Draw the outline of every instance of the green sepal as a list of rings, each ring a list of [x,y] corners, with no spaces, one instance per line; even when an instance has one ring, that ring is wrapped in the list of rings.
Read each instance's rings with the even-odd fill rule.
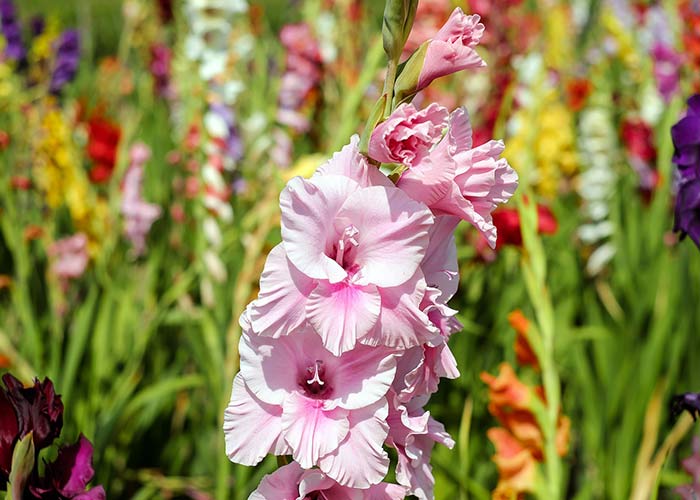
[[[415,51],[405,63],[394,85],[394,100],[393,105],[394,109],[403,102],[410,102],[418,91],[418,84],[420,76],[424,63],[428,46],[430,42],[426,41]]]
[[[33,440],[33,433],[31,432],[17,442],[13,451],[11,468],[9,478],[9,485],[6,497],[7,500],[21,500],[22,498],[26,483],[34,468],[35,462],[35,450]]]
[[[372,110],[368,118],[367,123],[361,137],[359,147],[359,151],[366,156],[368,152],[368,146],[369,140],[374,129],[384,118],[384,113],[387,99],[387,95],[383,94],[377,101]]]

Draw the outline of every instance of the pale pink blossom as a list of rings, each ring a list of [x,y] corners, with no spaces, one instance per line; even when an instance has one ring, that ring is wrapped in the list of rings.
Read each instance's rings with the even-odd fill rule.
[[[159,206],[145,201],[142,196],[143,170],[145,162],[150,158],[150,151],[146,145],[139,143],[133,146],[130,153],[131,163],[124,177],[122,188],[121,212],[125,221],[125,230],[127,237],[133,245],[133,250],[136,255],[141,255],[145,250],[147,236],[154,221],[160,217],[162,211]]]
[[[397,362],[397,372],[393,386],[399,401],[406,402],[417,396],[429,395],[437,391],[440,378],[456,379],[459,375],[456,361],[447,343],[451,335],[461,330],[462,326],[455,317],[457,311],[447,306],[447,302],[454,296],[458,287],[458,270],[456,245],[454,230],[460,220],[453,216],[439,216],[430,231],[430,241],[426,255],[421,265],[427,284],[427,289],[421,307],[441,335],[429,342],[402,352]]]
[[[390,402],[387,420],[390,429],[387,444],[395,448],[398,455],[398,461],[396,469],[396,479],[398,483],[409,488],[409,493],[416,496],[421,500],[430,500],[434,498],[434,486],[435,482],[430,461],[433,447],[436,442],[444,445],[451,449],[455,443],[445,430],[443,425],[431,417],[429,412],[423,410],[423,405],[427,402],[427,398],[415,398],[407,403],[401,405],[391,393],[387,396]]]
[[[340,500],[402,500],[406,494],[406,488],[399,485],[384,483],[373,485],[366,489],[356,489],[340,485],[318,469],[306,470],[294,462],[282,467],[273,473],[265,476],[258,487],[250,496],[248,500],[301,500],[309,498]]]
[[[241,372],[235,377],[230,403],[225,413],[226,452],[231,460],[247,465],[255,465],[267,454],[290,454],[305,469],[317,466],[327,475],[342,485],[357,488],[366,488],[381,481],[388,469],[389,459],[382,446],[388,431],[386,420],[388,408],[385,396],[394,378],[395,368],[394,353],[388,349],[359,346],[337,358],[325,349],[319,337],[309,328],[298,330],[293,335],[276,338],[252,336],[245,313],[241,320],[244,331],[240,344]],[[254,431],[264,427],[264,434]]]
[[[427,287],[420,266],[428,244],[428,231],[434,219],[423,204],[413,200],[394,185],[374,167],[370,167],[358,151],[358,141],[355,137],[352,143],[339,152],[309,180],[298,177],[291,180],[280,196],[282,212],[282,243],[269,254],[261,279],[259,298],[249,307],[253,330],[260,335],[275,337],[286,335],[308,322],[321,337],[326,348],[337,355],[353,348],[357,342],[403,349],[420,345],[439,334],[419,308]]]
[[[466,15],[458,6],[452,13],[449,19],[429,43],[418,81],[417,91],[427,87],[434,79],[466,69],[486,66],[486,64],[474,49],[479,43],[484,31],[484,25],[480,21],[480,15]]]
[[[395,163],[411,165],[425,161],[432,148],[442,137],[443,132],[447,126],[449,114],[447,109],[433,102],[427,107],[419,111],[411,104],[402,104],[383,122],[378,125],[372,133],[369,145],[369,156],[378,161],[385,163]]]
[[[372,136],[370,143],[370,151],[380,152],[381,158],[389,157],[385,151],[391,151],[391,158],[415,159],[403,164],[407,167],[398,180],[397,186],[409,194],[412,198],[425,204],[437,215],[455,215],[475,226],[486,238],[493,249],[496,242],[496,229],[492,221],[491,214],[498,204],[507,202],[517,187],[517,175],[504,158],[498,158],[505,148],[502,142],[493,140],[472,149],[472,130],[466,110],[460,107],[451,114],[445,137],[441,139],[437,134],[432,134],[435,138],[427,155],[428,144],[424,141],[417,141],[415,137],[403,132],[404,123],[412,123],[411,116],[423,117],[425,113],[417,110],[410,104],[397,109],[399,119],[392,121],[393,113],[387,121],[388,125]],[[430,115],[439,116],[445,112],[443,107],[441,112],[431,111]]]
[[[58,240],[51,245],[48,250],[48,254],[52,257],[51,272],[59,278],[65,280],[79,278],[85,272],[89,259],[87,248],[88,241],[87,236],[83,233],[78,233],[72,236]]]

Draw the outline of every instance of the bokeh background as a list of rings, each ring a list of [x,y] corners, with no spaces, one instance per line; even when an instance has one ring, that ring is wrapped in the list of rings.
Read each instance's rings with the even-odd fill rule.
[[[381,88],[385,62],[381,44],[382,3],[371,0],[166,1],[146,0],[15,0],[16,16],[22,27],[23,58],[0,57],[0,368],[29,382],[34,376],[51,378],[66,407],[63,440],[73,442],[81,431],[94,443],[95,483],[104,484],[109,499],[246,498],[263,476],[277,467],[273,456],[254,469],[231,464],[224,453],[222,417],[237,366],[238,315],[257,292],[257,283],[267,252],[280,240],[277,198],[287,179],[308,174],[361,129]],[[570,418],[568,449],[563,458],[564,497],[580,499],[673,498],[672,488],[692,482],[681,466],[696,429],[686,426],[671,447],[666,440],[675,422],[667,411],[672,395],[700,389],[700,253],[691,240],[672,232],[675,188],[670,128],[685,112],[686,100],[700,85],[700,6],[695,0],[505,0],[461,2],[421,0],[409,50],[433,35],[456,6],[481,15],[487,31],[479,50],[490,67],[443,79],[415,102],[468,107],[477,143],[504,138],[507,158],[521,176],[520,205],[538,205],[538,235],[524,249],[515,202],[496,214],[499,247],[490,251],[472,228],[461,224],[457,236],[462,281],[452,304],[465,328],[450,341],[462,374],[458,380],[444,380],[428,407],[458,442],[454,450],[436,447],[433,460],[437,499],[488,499],[500,477],[486,431],[499,424],[489,412],[488,388],[480,376],[508,361],[527,384],[539,385],[541,372],[517,363],[512,311],[520,310],[531,322],[543,307],[553,313],[555,366],[561,385],[561,412]],[[132,147],[141,142],[149,148],[136,208],[125,206]],[[306,23],[309,37],[295,45],[282,43],[279,31],[291,23]],[[62,56],[76,61],[76,71],[56,90],[51,83]],[[79,31],[78,55],[61,53],[59,40],[68,28]],[[523,269],[537,261],[542,280],[529,288]],[[32,19],[43,18],[42,32],[32,33]],[[290,62],[289,53],[305,60],[303,67]]]

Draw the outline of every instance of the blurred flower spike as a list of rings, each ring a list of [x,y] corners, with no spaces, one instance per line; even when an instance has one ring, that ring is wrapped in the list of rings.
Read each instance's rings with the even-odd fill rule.
[[[516,331],[516,337],[514,345],[515,352],[518,363],[523,366],[532,366],[534,369],[539,370],[539,361],[532,347],[529,335],[532,335],[532,326],[526,316],[519,309],[512,312],[508,315],[508,320],[511,326]]]
[[[489,429],[488,436],[497,450],[493,460],[499,471],[499,482],[494,493],[494,498],[515,498],[524,493],[535,491],[538,487],[537,465],[544,462],[544,437],[535,415],[538,406],[546,405],[542,387],[531,387],[522,382],[508,363],[501,363],[497,377],[483,372],[480,378],[489,386],[489,411],[500,423],[501,427]],[[557,424],[555,441],[557,454],[562,457],[568,453],[570,421],[568,417],[560,415]]]

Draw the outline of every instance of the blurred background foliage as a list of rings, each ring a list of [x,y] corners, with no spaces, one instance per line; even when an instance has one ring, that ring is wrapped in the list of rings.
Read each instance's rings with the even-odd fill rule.
[[[183,87],[176,104],[154,97],[146,54],[150,39],[167,40],[180,55],[187,26],[178,1],[174,24],[164,27],[147,17],[136,28],[123,20],[124,2],[24,0],[17,3],[22,20],[38,13],[82,30],[83,48],[77,80],[65,89],[58,105],[74,135],[71,145],[79,168],[86,173],[91,163],[82,154],[87,139],[74,120],[75,106],[101,110],[123,129],[115,169],[120,175],[128,166],[128,145],[141,140],[153,150],[144,180],[144,197],[164,209],[150,232],[148,254],[135,258],[121,235],[118,221],[120,176],[89,190],[112,214],[96,223],[96,250],[86,274],[66,287],[51,275],[48,244],[76,229],[66,208],[46,209],[41,190],[13,190],[11,179],[18,171],[35,169],[37,124],[30,109],[54,106],[10,76],[15,93],[0,97],[0,126],[12,139],[0,155],[0,273],[12,281],[0,290],[0,351],[4,368],[24,378],[50,376],[66,404],[64,440],[73,440],[81,431],[95,443],[96,483],[104,484],[109,498],[247,498],[262,476],[277,467],[273,456],[254,469],[231,464],[225,456],[221,422],[237,361],[238,315],[254,296],[266,253],[279,241],[277,197],[287,178],[296,173],[307,174],[362,126],[381,80],[381,2],[256,0],[235,27],[253,37],[250,52],[230,73],[245,86],[236,107],[245,151],[237,169],[248,186],[232,197],[233,221],[222,225],[222,243],[218,251],[227,278],[212,282],[204,258],[207,243],[202,224],[206,211],[197,198],[182,199],[188,158],[201,161],[203,152],[186,147],[190,123],[201,123],[207,99],[190,66],[176,57],[172,80]],[[614,8],[601,1],[495,2],[510,14],[509,23],[486,25],[516,56],[501,67],[509,77],[498,80],[500,45],[485,45],[486,57],[497,69],[486,77],[462,75],[443,84],[444,104],[468,104],[475,123],[488,121],[488,104],[497,104],[490,130],[496,138],[523,142],[522,130],[531,133],[522,149],[506,155],[524,180],[520,195],[547,205],[558,225],[553,235],[535,236],[546,262],[546,287],[554,312],[556,366],[561,383],[561,411],[571,418],[570,452],[564,459],[564,498],[619,499],[632,497],[642,478],[654,476],[651,498],[671,498],[671,488],[690,481],[678,464],[690,451],[689,439],[667,456],[657,481],[650,459],[674,424],[665,411],[672,394],[700,389],[700,345],[696,340],[700,319],[700,255],[690,241],[679,242],[672,234],[673,176],[669,128],[680,116],[693,83],[692,68],[684,70],[679,91],[665,102],[655,93],[649,140],[657,154],[649,163],[660,179],[644,194],[621,129],[628,118],[643,115],[653,81],[652,58],[632,29],[614,19]],[[479,374],[495,372],[502,361],[517,365],[508,313],[520,308],[531,319],[541,305],[528,291],[523,272],[540,248],[504,244],[495,254],[484,254],[472,229],[462,225],[458,234],[461,287],[452,304],[466,328],[450,341],[463,376],[443,382],[428,407],[459,443],[453,451],[437,447],[433,457],[437,499],[488,499],[499,477],[485,431],[497,424],[488,411],[488,391]],[[320,81],[310,133],[293,134],[292,167],[281,170],[266,152],[277,142],[270,127],[256,128],[250,118],[260,115],[273,124],[284,57],[278,34],[284,24],[305,21],[313,25],[321,11],[332,15],[339,55]],[[582,242],[579,231],[588,218],[579,188],[593,162],[586,154],[584,115],[593,108],[606,110],[611,176],[605,197],[614,256],[595,274],[586,270],[596,245]],[[546,111],[554,108],[542,89],[550,89],[566,115],[554,128],[568,128],[576,155],[574,171],[543,172],[549,146],[537,157],[536,139],[554,137],[544,127]],[[682,47],[683,20],[679,2],[665,1],[675,48]],[[589,82],[584,104],[576,107],[566,90],[572,80]],[[522,367],[520,377],[536,386],[540,374]],[[529,71],[527,55],[538,54],[544,69]],[[577,8],[584,20],[565,38],[557,38],[571,26]],[[120,93],[113,83],[127,77],[133,89]],[[113,74],[101,62],[117,55],[119,59]],[[352,21],[345,16],[357,2],[361,15]],[[537,184],[552,174],[553,193]],[[511,119],[524,109],[534,114],[521,118],[520,128]],[[554,44],[568,45],[571,52],[552,54]],[[40,227],[41,237],[27,238],[29,227]],[[166,159],[173,150],[183,159],[173,163]],[[184,209],[184,220],[173,216],[173,207]],[[522,45],[518,36],[527,30],[531,35]]]

